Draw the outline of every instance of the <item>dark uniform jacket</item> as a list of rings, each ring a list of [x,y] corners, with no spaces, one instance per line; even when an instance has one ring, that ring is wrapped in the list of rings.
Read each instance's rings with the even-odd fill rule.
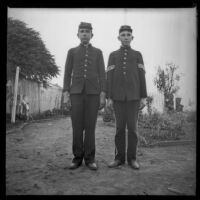
[[[147,97],[146,84],[145,76],[145,72],[143,60],[141,53],[138,51],[136,51],[130,47],[121,47],[119,50],[115,51],[110,54],[108,63],[107,72],[107,98],[110,98],[114,100],[140,100],[138,99],[143,98]]]
[[[102,52],[100,49],[93,47],[90,43],[87,47],[82,44],[81,43],[78,47],[72,48],[68,51],[68,53],[65,66],[64,83],[63,92],[67,91],[71,93],[72,94],[77,94],[81,93],[85,85],[85,90],[87,94],[98,94],[102,91],[106,91],[105,69],[105,67]]]

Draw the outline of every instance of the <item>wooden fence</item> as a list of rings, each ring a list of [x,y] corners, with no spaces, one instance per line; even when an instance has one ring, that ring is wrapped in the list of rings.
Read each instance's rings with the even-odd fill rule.
[[[21,79],[20,81],[19,79],[18,90],[18,102],[25,98],[28,103],[29,101],[30,109],[30,114],[38,114],[48,110],[59,109],[61,108],[62,88],[56,85],[52,85],[47,88],[44,88],[41,84],[31,81],[23,79]],[[6,113],[11,113],[12,102],[14,87],[14,81],[10,79],[7,83],[6,109]]]
[[[62,88],[56,85],[51,85],[50,87],[46,88],[45,88],[41,85],[35,82],[23,79],[21,79],[20,81],[19,79],[18,92],[18,101],[19,101],[25,96],[26,100],[29,102],[30,108],[30,114],[38,114],[48,110],[59,109],[61,108]],[[164,98],[162,94],[158,93],[149,93],[148,95],[153,97],[152,108],[158,110],[156,111],[163,112],[164,110]],[[7,90],[6,109],[6,113],[11,113],[11,109],[13,93],[14,89],[14,82],[15,81],[11,80],[7,82]],[[147,112],[147,108],[145,107],[143,112]]]

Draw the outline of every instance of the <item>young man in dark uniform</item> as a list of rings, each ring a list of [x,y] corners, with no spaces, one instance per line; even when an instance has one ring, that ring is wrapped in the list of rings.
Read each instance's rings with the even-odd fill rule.
[[[115,144],[116,148],[115,157],[114,161],[107,166],[112,167],[116,167],[125,163],[126,150],[125,140],[126,142],[125,131],[127,126],[128,130],[127,161],[130,166],[135,169],[139,169],[139,164],[136,158],[138,138],[137,133],[137,127],[138,113],[140,106],[144,104],[147,96],[145,74],[145,70],[142,55],[140,52],[135,50],[131,48],[130,44],[133,39],[132,30],[130,26],[125,25],[120,27],[119,34],[118,38],[122,45],[119,50],[112,52],[109,57],[107,72],[107,90],[108,106],[112,107],[113,106],[115,114],[116,120],[116,127]]]
[[[64,102],[66,103],[68,108],[71,108],[71,114],[73,133],[73,143],[72,148],[74,156],[71,164],[69,168],[74,169],[78,168],[82,164],[83,158],[85,162],[89,169],[96,170],[97,166],[95,162],[95,130],[97,117],[99,109],[102,109],[105,105],[105,87],[106,83],[105,76],[105,69],[103,57],[102,52],[100,49],[94,47],[90,44],[90,40],[93,35],[92,31],[92,27],[90,23],[81,22],[79,26],[78,33],[77,35],[81,42],[78,47],[72,48],[68,51],[65,67],[64,84],[63,90],[64,98]],[[83,138],[83,133],[86,135]]]

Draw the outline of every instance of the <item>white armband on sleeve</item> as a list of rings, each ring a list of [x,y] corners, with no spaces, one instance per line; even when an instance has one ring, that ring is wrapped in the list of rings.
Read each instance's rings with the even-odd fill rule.
[[[146,73],[145,66],[142,64],[138,64],[138,67],[144,70],[145,74]]]
[[[106,72],[107,72],[114,69],[115,67],[115,65],[110,65],[109,67],[108,65]]]

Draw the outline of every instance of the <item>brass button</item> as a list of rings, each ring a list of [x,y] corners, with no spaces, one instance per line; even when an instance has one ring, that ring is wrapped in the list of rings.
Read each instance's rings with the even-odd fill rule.
[[[126,57],[124,57],[124,60],[126,60]]]
[[[86,67],[88,65],[85,64],[84,66]]]
[[[88,55],[89,54],[84,55],[87,57]]]
[[[84,78],[86,78],[86,75],[84,73]]]
[[[124,75],[126,75],[126,72],[123,72]]]
[[[126,64],[126,62],[123,62],[123,64]]]

